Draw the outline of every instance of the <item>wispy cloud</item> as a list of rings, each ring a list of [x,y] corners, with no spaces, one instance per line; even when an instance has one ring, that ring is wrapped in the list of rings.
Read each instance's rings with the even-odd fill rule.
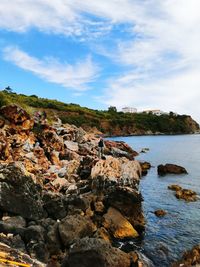
[[[25,52],[16,47],[10,47],[4,48],[4,59],[10,62],[23,69],[31,72],[43,79],[47,81],[62,85],[64,87],[73,89],[79,91],[89,90],[89,83],[94,82],[97,76],[99,69],[92,61],[90,57],[88,57],[83,61],[77,63],[73,65],[66,63],[60,63],[57,59],[53,58],[45,58],[42,60],[36,58],[29,55]]]
[[[44,0],[0,0],[0,28],[17,32],[25,32],[33,28],[46,33],[61,34],[67,36],[76,36],[77,41],[85,41],[86,46],[91,47],[91,43],[87,43],[88,39],[93,38],[100,41],[100,47],[94,52],[100,54],[107,58],[107,62],[116,69],[119,65],[121,73],[118,77],[110,75],[105,87],[104,95],[100,98],[104,103],[118,106],[130,105],[142,108],[154,107],[186,113],[194,114],[200,120],[197,109],[199,96],[200,80],[198,76],[200,69],[200,31],[198,26],[200,22],[200,0],[161,0],[108,0],[56,0],[52,1]],[[40,59],[34,58],[19,49],[10,48],[4,53],[7,59],[22,68],[28,70],[49,81],[58,83],[68,87],[85,89],[85,85],[93,79],[97,72],[93,63],[88,59],[84,62],[78,63],[73,66],[49,59]],[[112,32],[116,25],[119,29],[123,25],[127,25],[128,33],[124,34],[113,34],[108,43],[99,37]]]

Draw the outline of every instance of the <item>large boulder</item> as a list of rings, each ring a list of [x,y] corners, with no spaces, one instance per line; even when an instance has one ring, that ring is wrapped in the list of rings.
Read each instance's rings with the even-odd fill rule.
[[[169,173],[170,174],[187,174],[187,172],[185,168],[184,167],[173,164],[168,164],[162,165],[162,164],[158,166],[157,170],[159,175],[165,175]]]
[[[109,156],[104,160],[99,160],[93,168],[92,167],[91,174],[91,178],[94,179],[98,177],[103,177],[105,181],[106,179],[110,180],[123,182],[125,184],[130,183],[131,185],[133,180],[139,181],[139,180],[141,176],[141,169],[140,165],[138,161],[131,161],[125,158],[114,158],[110,156]]]
[[[137,232],[130,223],[120,212],[115,209],[111,207],[107,210],[109,211],[103,216],[104,220],[103,225],[112,235],[113,237],[121,239],[126,238],[134,238],[139,236]]]
[[[6,165],[0,165],[0,209],[4,211],[16,214],[28,219],[32,219],[36,220],[42,218],[44,215],[43,207],[43,203],[41,199],[41,189],[38,185],[33,182],[32,178],[28,176],[18,167],[14,164],[10,164]]]
[[[99,267],[130,267],[130,256],[117,248],[112,247],[109,243],[101,239],[93,238],[89,238],[87,237],[80,240],[78,240],[70,250],[69,255],[66,259],[67,260],[63,263],[62,267],[94,267],[92,266]]]
[[[129,187],[116,186],[112,186],[106,193],[105,191],[105,198],[104,200],[105,206],[109,207],[111,206],[118,210],[133,226],[139,233],[143,231],[144,230],[145,222],[143,213],[142,208],[142,201],[143,201],[141,193],[134,189]]]
[[[85,217],[80,215],[68,215],[60,222],[59,227],[60,238],[61,238],[63,245],[67,247],[74,243],[76,239],[79,239],[87,236],[91,236],[96,229],[95,225],[93,223],[90,218]]]

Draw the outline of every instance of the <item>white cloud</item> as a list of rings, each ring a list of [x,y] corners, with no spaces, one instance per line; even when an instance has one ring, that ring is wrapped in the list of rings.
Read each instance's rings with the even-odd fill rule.
[[[47,81],[62,85],[64,87],[74,89],[78,91],[82,91],[90,89],[88,84],[92,82],[97,78],[97,74],[99,69],[96,65],[93,64],[91,58],[87,57],[84,61],[71,65],[67,63],[61,63],[54,58],[45,58],[44,60],[40,60],[34,57],[32,57],[23,51],[16,47],[6,47],[4,50],[4,59],[11,62],[17,66],[23,69],[31,72],[43,79]]]
[[[32,28],[36,28],[43,32],[77,36],[81,41],[90,38],[96,38],[112,30],[113,25],[128,24],[129,30],[131,27],[129,38],[121,36],[113,37],[112,52],[105,42],[103,48],[96,51],[102,54],[118,65],[126,67],[126,73],[114,78],[110,77],[103,99],[104,103],[116,105],[132,105],[140,108],[159,108],[167,110],[173,110],[184,113],[190,113],[200,120],[197,108],[199,96],[200,80],[198,76],[200,69],[200,31],[198,26],[200,22],[200,0],[194,0],[91,0],[14,0],[10,1],[0,0],[0,28],[18,32],[25,32]],[[33,58],[19,50],[14,50],[13,58],[6,58],[22,68],[29,70],[50,81],[56,82],[65,86],[69,83],[66,79],[66,71],[71,78],[73,89],[79,84],[84,87],[84,83],[94,77],[95,72],[89,59],[85,63],[87,67],[82,69],[83,63],[71,66],[57,62],[49,63],[49,59],[41,60]],[[80,80],[75,78],[78,69]],[[23,61],[18,59],[23,56]],[[44,68],[49,64],[49,68]]]

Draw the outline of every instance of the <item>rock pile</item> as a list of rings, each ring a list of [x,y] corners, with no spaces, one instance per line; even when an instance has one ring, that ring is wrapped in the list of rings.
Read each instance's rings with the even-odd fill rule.
[[[123,252],[112,246],[114,238],[122,239],[128,237],[134,238],[139,236],[144,229],[145,224],[141,206],[142,197],[138,189],[141,173],[140,164],[133,158],[137,153],[126,144],[122,142],[116,142],[106,141],[105,160],[99,159],[97,155],[97,148],[98,140],[94,135],[72,125],[63,124],[59,121],[50,125],[46,122],[42,123],[35,122],[26,111],[15,105],[11,105],[1,108],[0,114],[0,241],[18,254],[22,253],[27,254],[41,266],[45,265],[50,266],[64,266],[73,267],[80,266],[130,267],[131,254]],[[5,253],[5,257],[9,260],[9,255]]]

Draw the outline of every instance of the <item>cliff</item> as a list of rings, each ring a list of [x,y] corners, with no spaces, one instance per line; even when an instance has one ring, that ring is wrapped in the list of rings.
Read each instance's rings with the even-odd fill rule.
[[[85,131],[95,132],[99,131],[109,136],[143,135],[156,134],[191,134],[199,131],[199,126],[189,115],[176,115],[172,112],[168,115],[165,114],[160,116],[151,114],[139,113],[134,114],[111,111],[102,111],[89,109],[75,104],[66,104],[58,101],[39,98],[35,95],[29,96],[7,92],[5,90],[0,92],[0,106],[11,104],[16,104],[21,106],[31,114],[33,115],[35,111],[46,111],[48,121],[50,122],[54,120],[55,115],[61,119],[63,123],[75,124],[78,127],[82,127]]]
[[[16,105],[8,105],[0,108],[0,237],[1,253],[0,257],[1,263],[18,262],[20,266],[32,266],[77,267],[82,266],[111,267],[115,266],[122,267],[129,267],[132,260],[137,266],[141,266],[139,254],[132,248],[132,252],[126,253],[112,245],[116,238],[122,241],[125,238],[137,238],[141,236],[145,225],[142,209],[142,196],[138,189],[142,170],[138,162],[133,157],[138,154],[125,143],[106,141],[105,158],[100,160],[97,155],[98,140],[93,134],[85,132],[82,128],[67,124],[62,124],[59,120],[52,122],[50,126],[45,118],[32,117],[27,111]]]

